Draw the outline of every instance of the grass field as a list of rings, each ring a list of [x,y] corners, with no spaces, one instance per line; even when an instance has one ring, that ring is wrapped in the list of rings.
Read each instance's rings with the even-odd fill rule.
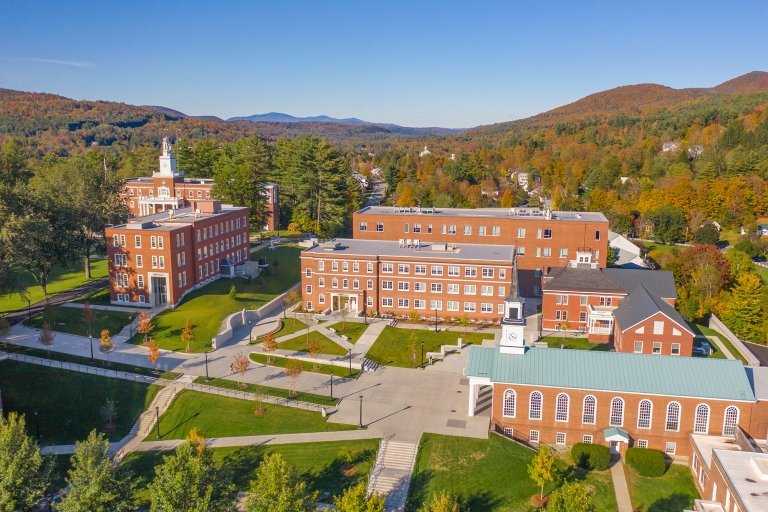
[[[725,336],[703,324],[689,324],[689,325],[695,333],[707,336],[714,336],[718,338],[728,350],[736,359],[741,360],[746,366],[747,361],[741,354]],[[717,346],[710,342],[710,343],[716,351],[716,353],[709,357],[718,357],[716,354],[720,352]],[[725,354],[721,354],[720,358],[726,358]]]
[[[82,264],[78,263],[69,268],[57,268],[51,273],[47,287],[48,297],[84,284],[88,281],[85,276]],[[34,277],[30,272],[24,271],[20,274],[22,283],[27,289],[31,303],[45,299],[41,288]],[[0,313],[20,309],[27,306],[27,301],[16,295],[2,295],[0,299]],[[93,279],[103,278],[108,275],[107,263],[106,259],[92,260],[91,270]]]
[[[33,317],[26,325],[36,328],[41,328],[46,320],[52,325],[53,330],[82,336],[88,336],[88,326],[83,319],[83,308],[56,306],[50,309],[50,317],[44,312]],[[102,330],[107,328],[111,335],[118,334],[122,328],[128,324],[133,314],[124,312],[93,309],[95,320],[92,325],[92,334],[94,338],[98,339]]]
[[[679,251],[686,248],[684,246],[672,245],[668,244],[664,244],[656,242],[639,242],[641,246],[649,252],[653,250],[657,250],[665,253],[674,252],[675,250]]]
[[[277,338],[298,332],[307,327],[305,323],[298,319],[294,318],[281,319],[281,327],[279,331],[274,334],[274,337]],[[257,343],[263,341],[263,337],[258,340]]]
[[[325,502],[332,501],[327,497],[341,494],[344,489],[361,481],[366,481],[378,449],[379,440],[360,440],[358,441],[326,442],[226,448],[212,449],[214,461],[218,466],[227,470],[231,474],[237,490],[244,491],[248,489],[250,482],[255,476],[259,464],[264,457],[273,453],[280,453],[286,461],[298,470],[302,481],[306,482],[309,488],[320,492],[320,499]],[[162,458],[172,452],[154,451],[156,452],[134,452],[127,455],[123,464],[140,479],[140,491],[137,495],[137,506],[147,510],[149,495],[145,486],[154,476],[154,468],[162,462]],[[350,474],[345,474],[340,454],[346,446],[355,454],[354,471]]]
[[[348,367],[333,365],[326,365],[320,364],[316,371],[312,362],[302,361],[302,370],[320,374],[330,375],[331,371],[338,376],[355,378],[360,373],[358,369],[352,368],[351,374]],[[281,368],[284,368],[288,360],[288,358],[273,355],[271,363],[267,363],[267,356],[262,354],[252,353],[249,356],[253,362]]]
[[[317,331],[311,331],[307,334],[302,334],[296,337],[277,344],[277,348],[283,350],[290,350],[300,352],[308,352],[307,346],[307,342],[317,342],[319,346],[319,353],[323,354],[340,356],[348,354],[347,350],[334,342],[329,338]]]
[[[332,406],[338,404],[338,399],[331,399],[327,396],[303,392],[298,392],[297,396],[289,397],[289,391],[283,388],[279,388],[247,383],[244,388],[239,387],[239,382],[226,379],[212,379],[209,381],[202,377],[196,377],[195,382],[200,384],[247,392],[250,393],[266,395],[282,398],[290,398],[295,400],[323,405]]]
[[[109,378],[6,360],[0,363],[0,385],[5,411],[16,411],[26,415],[28,431],[36,436],[35,410],[42,444],[66,444],[85,439],[92,428],[104,432],[105,422],[99,413],[108,398],[115,401],[117,416],[114,430],[107,433],[111,441],[119,440],[127,434],[137,417],[151,402],[158,390],[159,386]]]
[[[88,302],[93,305],[110,305],[110,291],[108,287],[106,287],[89,294],[86,294],[74,300],[73,302],[83,303]]]
[[[152,335],[162,349],[182,351],[187,347],[181,338],[181,332],[187,320],[191,321],[196,338],[191,344],[191,352],[204,352],[211,348],[211,339],[218,333],[222,320],[229,314],[246,309],[258,309],[300,280],[300,270],[299,253],[301,248],[297,246],[281,246],[273,252],[265,249],[251,255],[251,260],[265,255],[269,260],[272,274],[267,273],[263,278],[263,284],[261,278],[250,281],[243,278],[227,279],[219,279],[199,290],[190,293],[175,309],[166,311],[153,318],[155,328]],[[229,298],[229,290],[233,283],[239,291],[235,300]],[[143,343],[143,336],[138,335],[133,338],[133,343]],[[273,261],[279,261],[279,265],[274,265]]]
[[[408,510],[420,510],[432,494],[445,490],[458,495],[462,510],[481,510],[485,512],[527,512],[535,510],[529,503],[530,498],[540,490],[527,474],[527,466],[535,452],[495,434],[486,440],[431,434],[424,434],[417,457],[408,500]],[[616,504],[609,472],[594,472],[590,473],[565,471],[567,478],[583,481],[593,487],[592,497],[597,509],[602,512],[616,510]],[[545,487],[545,493],[551,492],[559,483]],[[560,464],[565,470],[565,463]]]
[[[768,283],[768,268],[763,267],[756,265],[755,264],[755,269],[756,273],[760,276],[764,283]]]
[[[348,342],[352,344],[356,343],[368,327],[368,325],[364,323],[354,322],[337,322],[329,325],[323,325],[327,328],[329,327],[335,329],[339,335],[346,335],[348,338]]]
[[[416,340],[416,365],[421,354],[421,342],[424,342],[424,352],[438,352],[441,345],[456,345],[458,338],[462,338],[463,344],[480,344],[485,339],[492,339],[494,334],[473,332],[453,331],[441,331],[437,332],[421,329],[405,329],[386,326],[365,357],[381,365],[404,367],[409,368],[414,366],[413,354],[409,347],[409,342],[412,332]]]
[[[328,423],[318,412],[268,404],[264,404],[265,412],[260,416],[253,413],[258,405],[256,402],[186,390],[178,394],[171,406],[160,419],[160,434],[162,439],[184,439],[192,428],[197,428],[204,437],[216,437],[334,431],[355,429],[354,426]],[[154,438],[154,431],[148,438]]]
[[[684,465],[673,464],[662,477],[655,478],[639,476],[630,466],[624,466],[631,499],[634,510],[640,512],[677,512],[687,509],[693,509],[693,500],[699,498],[699,494],[695,486],[690,470]]]
[[[587,338],[569,337],[545,337],[542,341],[546,341],[549,348],[559,348],[581,350],[609,351],[611,346],[607,343],[590,343]]]

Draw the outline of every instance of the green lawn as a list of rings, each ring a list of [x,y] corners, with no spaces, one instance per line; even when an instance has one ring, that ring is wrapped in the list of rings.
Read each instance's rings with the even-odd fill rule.
[[[182,352],[186,347],[181,338],[181,333],[186,321],[190,320],[194,329],[196,339],[191,344],[191,351],[199,353],[210,349],[212,338],[218,333],[222,320],[230,314],[245,309],[257,309],[273,299],[300,280],[300,270],[299,253],[301,248],[297,246],[280,246],[276,251],[265,250],[252,254],[252,260],[266,254],[271,264],[270,269],[263,277],[250,281],[244,278],[220,279],[186,296],[179,306],[172,310],[168,310],[154,317],[155,328],[152,335],[158,343],[160,348]],[[238,291],[236,301],[229,298],[229,290],[233,283]],[[133,343],[143,343],[143,336],[136,335],[133,339]],[[278,261],[279,265],[274,265],[273,261]]]
[[[437,332],[421,329],[405,329],[386,326],[381,334],[366,355],[367,358],[381,365],[396,366],[410,368],[414,366],[413,355],[409,347],[409,341],[412,331],[417,341],[416,356],[417,365],[421,352],[421,342],[424,342],[424,352],[439,352],[441,345],[456,345],[458,337],[462,338],[463,344],[480,344],[485,339],[493,339],[493,334],[486,333],[455,331],[441,331]]]
[[[95,358],[92,362],[89,357],[85,357],[52,351],[48,353],[43,349],[31,348],[8,344],[3,344],[3,350],[7,352],[19,353],[31,356],[65,362],[75,363],[93,367],[102,368],[149,376],[158,377],[172,380],[182,375],[176,372],[157,370],[148,367],[138,366],[110,361],[102,354],[98,350],[96,345],[98,341],[94,339],[94,354]]]
[[[331,371],[336,375],[342,377],[348,377],[355,378],[361,372],[357,369],[352,367],[351,375],[348,367],[344,366],[330,365],[321,364],[317,365],[317,370],[315,370],[313,362],[301,361],[304,372],[305,371],[330,375]],[[249,356],[252,361],[258,363],[281,368],[284,368],[289,359],[281,356],[272,356],[272,362],[267,364],[267,356],[262,354],[252,353]]]
[[[318,331],[311,331],[307,334],[302,334],[296,337],[277,344],[278,349],[295,351],[300,352],[308,352],[306,343],[309,341],[314,342],[316,341],[319,345],[319,353],[323,354],[340,356],[345,355],[349,352]]]
[[[247,392],[257,394],[267,395],[282,398],[290,398],[295,400],[329,406],[338,405],[339,399],[331,399],[327,396],[303,392],[299,392],[295,397],[289,397],[289,390],[283,388],[279,388],[247,383],[245,387],[241,388],[238,381],[226,379],[212,379],[209,381],[204,377],[196,377],[195,382],[200,384]]]
[[[92,428],[104,432],[105,423],[99,413],[108,398],[114,400],[118,411],[114,430],[106,433],[114,442],[125,436],[139,415],[151,402],[158,390],[159,386],[109,378],[6,360],[0,363],[0,387],[6,412],[15,411],[26,414],[28,431],[35,436],[36,430],[34,414],[37,410],[41,444],[66,444],[85,439]]]
[[[344,489],[361,481],[366,481],[371,467],[374,463],[379,443],[377,439],[352,441],[307,443],[264,446],[254,446],[212,449],[214,460],[218,466],[226,469],[232,476],[237,490],[244,491],[248,489],[250,482],[256,475],[256,471],[261,460],[267,455],[274,453],[280,453],[288,463],[296,467],[301,476],[301,480],[307,483],[308,487],[321,493],[320,500],[327,502],[332,501],[326,497],[340,495]],[[172,452],[154,451],[152,452],[133,452],[127,455],[123,463],[127,469],[140,478],[140,490],[137,494],[137,506],[148,510],[149,496],[145,486],[154,476],[154,468],[162,462],[162,458]],[[343,472],[343,463],[340,459],[340,452],[348,446],[356,456],[353,473],[349,474]]]
[[[192,428],[197,428],[204,437],[220,437],[252,435],[334,431],[355,429],[354,426],[329,423],[317,412],[309,411],[292,407],[264,404],[265,412],[260,416],[253,413],[259,404],[253,401],[232,398],[205,393],[186,390],[178,394],[173,403],[160,420],[160,431],[162,439],[184,439]],[[149,438],[155,438],[154,430]]]
[[[73,302],[83,303],[88,302],[93,305],[93,304],[100,305],[111,305],[110,298],[110,291],[108,287],[106,287],[92,293],[84,295],[74,300]]]
[[[690,328],[691,327],[695,334],[700,334],[706,336],[714,336],[718,338],[732,355],[737,359],[742,361],[746,365],[747,361],[726,337],[708,326],[701,324],[693,324],[689,323]],[[726,358],[725,354],[722,354],[716,345],[710,341],[710,344],[716,352],[711,357]]]
[[[610,345],[607,343],[590,343],[587,338],[556,337],[547,337],[542,340],[547,342],[549,348],[559,348],[581,350],[610,351]]]
[[[47,287],[49,297],[58,293],[72,289],[87,282],[82,264],[78,263],[69,268],[57,268],[51,273]],[[35,303],[45,298],[41,288],[32,274],[27,271],[22,271],[20,275],[22,283],[26,287],[31,302]],[[14,294],[0,296],[0,313],[20,309],[27,306],[27,301]],[[93,279],[102,278],[108,276],[107,259],[92,260],[91,270]]]
[[[294,318],[281,319],[281,327],[279,331],[274,334],[274,337],[277,338],[298,332],[307,327],[305,323],[298,319]],[[263,341],[263,337],[258,339],[255,343],[259,343]]]
[[[764,283],[768,283],[768,268],[763,267],[756,265],[754,267],[757,274],[760,276]]]
[[[83,308],[56,306],[50,309],[50,317],[44,312],[33,317],[26,325],[36,328],[41,328],[47,320],[52,326],[53,330],[82,336],[88,336],[88,326],[83,319]],[[127,325],[132,317],[131,313],[115,311],[99,310],[93,309],[95,321],[92,325],[92,334],[94,338],[99,338],[101,331],[106,328],[112,336],[118,334],[123,327]]]
[[[495,434],[485,440],[424,433],[417,457],[408,500],[408,510],[419,510],[432,495],[443,490],[456,494],[459,498],[462,510],[475,510],[487,512],[527,512],[535,510],[530,504],[530,498],[539,491],[538,487],[528,476],[527,465],[535,452]],[[593,500],[598,511],[617,510],[610,475],[607,471],[590,473],[567,471],[563,474],[569,479],[582,480],[593,487]],[[545,492],[550,493],[559,483],[545,487]],[[561,463],[564,470],[565,463]]]
[[[625,466],[625,471],[629,488],[633,509],[638,512],[678,512],[685,509],[693,509],[693,500],[700,497],[695,485],[689,468],[684,465],[672,464],[665,475],[657,478],[639,476],[630,466]]]
[[[661,252],[668,253],[681,250],[685,248],[685,246],[681,246],[668,244],[664,244],[656,242],[639,242],[641,246],[645,248],[649,252],[653,250],[657,250]]]
[[[367,330],[368,325],[364,323],[352,322],[338,322],[329,325],[325,325],[326,328],[330,327],[336,330],[338,335],[347,335],[349,343],[353,344],[357,342],[362,334]]]

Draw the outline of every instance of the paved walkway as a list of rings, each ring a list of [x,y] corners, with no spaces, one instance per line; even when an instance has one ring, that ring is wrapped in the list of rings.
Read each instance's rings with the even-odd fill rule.
[[[13,324],[21,321],[29,316],[33,316],[43,311],[47,305],[53,306],[63,304],[71,301],[84,295],[92,293],[108,286],[108,278],[101,278],[92,280],[84,284],[66,291],[48,297],[40,301],[31,304],[30,308],[23,308],[5,313],[4,314],[7,320]]]
[[[617,504],[618,512],[633,512],[633,510],[625,474],[624,465],[621,461],[618,461],[612,465],[610,470],[612,478]]]

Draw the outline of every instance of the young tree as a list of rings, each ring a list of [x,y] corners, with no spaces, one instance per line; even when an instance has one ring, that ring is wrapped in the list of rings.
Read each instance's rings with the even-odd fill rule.
[[[297,381],[303,370],[303,366],[301,361],[297,359],[289,359],[286,363],[285,370],[287,374],[291,381],[291,385],[290,396],[297,396],[296,385]]]
[[[273,333],[269,333],[265,338],[262,344],[263,349],[267,354],[267,361],[270,365],[273,361],[272,353],[276,350],[277,346],[277,342]]]
[[[334,503],[337,512],[385,512],[385,501],[380,495],[375,493],[368,496],[364,482],[359,482],[358,484],[345,489],[342,495],[338,497],[334,497]]]
[[[92,335],[92,326],[96,319],[95,313],[88,301],[83,303],[83,313],[82,317],[83,321],[87,324],[87,328],[89,339]]]
[[[561,488],[552,493],[546,508],[547,512],[594,512],[596,509],[592,499],[592,490],[585,484],[578,482],[565,482]]]
[[[300,293],[295,290],[293,290],[284,297],[283,302],[283,315],[285,319],[287,315],[287,310],[294,304],[300,302],[301,298]],[[294,320],[295,322],[295,315]]]
[[[11,326],[7,319],[2,315],[0,315],[0,339],[4,338],[10,331],[11,330]]]
[[[186,347],[186,352],[190,352],[190,343],[195,340],[195,335],[193,327],[189,319],[187,319],[181,335],[182,339],[185,343]]]
[[[50,466],[45,464],[39,448],[35,441],[27,435],[24,417],[11,412],[6,419],[0,414],[0,472],[0,511],[9,512],[20,510],[30,510],[43,496],[49,480]]]
[[[316,506],[317,492],[310,492],[307,488],[307,484],[301,478],[295,468],[287,463],[279,453],[274,453],[265,457],[257,469],[256,476],[251,485],[245,507],[246,512],[314,512]]]
[[[163,457],[163,463],[155,468],[156,476],[149,485],[151,512],[175,512],[180,511],[203,512],[234,512],[233,487],[230,483],[225,472],[217,470],[212,454],[198,435],[190,433],[190,437],[178,447],[173,455]]]
[[[108,398],[102,406],[99,411],[100,414],[105,423],[105,429],[109,431],[114,430],[114,423],[116,419],[118,411],[116,404],[114,400]]]
[[[317,357],[321,351],[321,347],[319,339],[313,338],[315,339],[309,339],[305,344],[307,351],[308,355],[313,358],[313,369],[317,372],[318,364]]]
[[[63,512],[120,512],[133,510],[133,494],[136,488],[136,481],[128,476],[124,475],[109,455],[109,441],[102,435],[93,430],[85,441],[76,442],[74,454],[71,459],[71,468],[66,479],[69,490],[62,502],[58,505],[57,510]]]
[[[433,494],[429,502],[423,511],[427,512],[459,512],[459,506],[457,497],[445,490],[443,490],[439,493]]]
[[[151,336],[146,344],[148,351],[148,359],[155,369],[157,368],[157,363],[160,359],[161,355],[158,344]]]
[[[232,368],[235,373],[239,373],[241,377],[240,387],[245,389],[245,375],[250,365],[250,359],[240,351],[234,358],[232,365]]]
[[[137,333],[144,335],[144,344],[146,345],[148,338],[149,334],[153,331],[155,327],[150,316],[147,312],[143,312],[139,315],[136,329]]]
[[[414,329],[411,329],[409,335],[407,347],[408,353],[411,356],[414,368],[416,368],[418,342],[416,334]]]
[[[99,350],[107,356],[109,363],[109,358],[111,353],[115,348],[115,347],[111,340],[111,336],[108,329],[103,329],[100,334],[100,345]]]
[[[556,458],[551,452],[549,446],[542,445],[537,453],[532,459],[528,466],[528,472],[531,479],[541,487],[539,499],[543,500],[544,487],[546,483],[553,481],[555,477],[556,467],[555,469]]]
[[[47,355],[50,355],[50,346],[54,344],[55,335],[52,330],[51,326],[47,321],[43,325],[38,337],[38,341],[45,347]]]
[[[470,320],[467,314],[465,312],[459,319],[459,325],[463,327],[465,333],[466,333],[470,324]]]
[[[233,301],[237,301],[237,294],[238,292],[235,284],[233,283],[232,283],[228,294],[229,298]]]

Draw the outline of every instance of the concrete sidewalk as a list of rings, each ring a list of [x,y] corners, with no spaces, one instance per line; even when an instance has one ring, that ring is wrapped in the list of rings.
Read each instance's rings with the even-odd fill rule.
[[[612,465],[610,470],[612,478],[617,504],[618,512],[633,512],[633,510],[625,474],[624,466],[621,461],[617,461]]]

